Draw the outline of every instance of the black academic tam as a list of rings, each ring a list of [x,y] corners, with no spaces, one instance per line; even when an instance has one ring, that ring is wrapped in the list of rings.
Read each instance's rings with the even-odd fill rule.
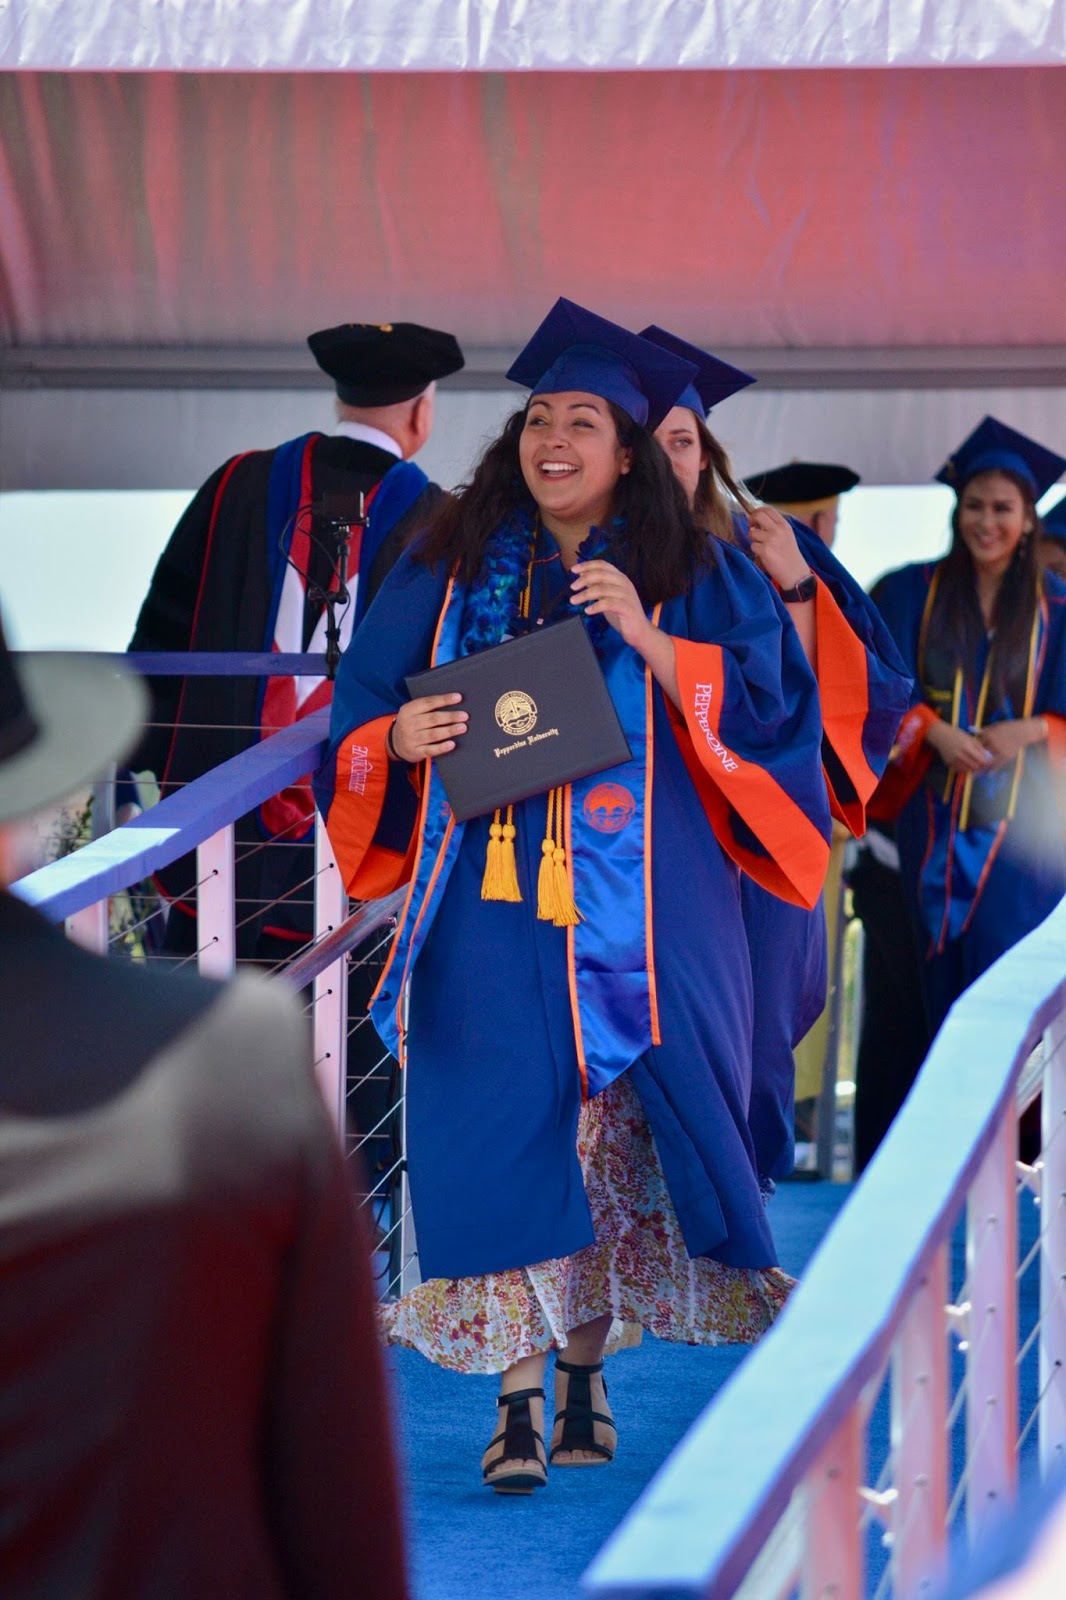
[[[345,404],[358,407],[379,407],[414,398],[433,382],[461,370],[465,361],[456,339],[451,334],[412,323],[399,322],[382,324],[354,323],[344,324],[311,334],[307,342],[318,365],[334,381],[338,398]]]
[[[744,481],[744,486],[755,498],[770,504],[803,504],[832,498],[852,489],[861,481],[858,474],[842,465],[801,461],[794,461],[787,464],[750,475]]]

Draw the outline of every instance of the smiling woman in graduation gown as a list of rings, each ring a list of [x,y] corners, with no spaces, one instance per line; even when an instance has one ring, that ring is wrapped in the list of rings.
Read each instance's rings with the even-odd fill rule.
[[[756,380],[748,374],[653,325],[643,335],[696,365],[694,380],[656,432],[704,525],[751,556],[777,585],[793,625],[800,629],[817,678],[823,726],[822,755],[826,789],[833,817],[857,837],[865,831],[866,807],[887,764],[899,723],[910,703],[911,680],[889,632],[871,601],[818,535],[803,523],[768,506],[755,507],[734,480],[727,456],[705,423],[711,408]],[[793,1170],[795,1050],[825,1008],[828,966],[825,910],[821,901],[813,911],[785,902],[748,876],[742,886],[742,905],[755,994],[752,1080],[749,1121],[760,1179],[766,1191]],[[763,493],[784,484],[791,498],[803,501],[830,498],[859,481],[848,469],[796,467],[777,473],[778,485],[764,483]]]
[[[1049,914],[1066,890],[1066,818],[1062,806],[1066,761],[1066,583],[1038,567],[1040,525],[1034,503],[1062,475],[1066,460],[992,418],[986,418],[936,475],[957,490],[952,546],[943,561],[912,564],[886,576],[878,586],[880,609],[915,677],[914,703],[901,728],[897,752],[877,798],[878,814],[896,821],[902,875],[916,927],[927,1018],[933,1034],[962,990]]]
[[[827,858],[829,821],[820,766],[820,725],[813,679],[781,606],[748,560],[733,549],[710,550],[690,524],[663,457],[642,425],[682,390],[692,368],[562,301],[511,371],[534,395],[483,458],[471,495],[492,463],[522,461],[522,477],[463,569],[413,550],[398,562],[341,664],[334,703],[332,748],[316,787],[350,893],[366,899],[408,882],[408,898],[372,1015],[382,1038],[408,1062],[408,1162],[423,1278],[417,1317],[393,1317],[393,1335],[462,1370],[508,1370],[589,1323],[616,1315],[686,1339],[757,1336],[782,1298],[774,1248],[760,1199],[747,1121],[752,999],[739,901],[742,870],[798,905],[816,903]],[[585,605],[589,632],[632,752],[629,762],[513,807],[516,901],[482,898],[493,819],[453,820],[435,761],[410,771],[388,757],[408,673],[495,645],[523,623],[567,614],[571,594]],[[585,511],[555,512],[593,471],[579,417],[588,411],[622,446],[597,528]],[[589,1146],[625,1140],[644,1151],[639,1196],[615,1190],[608,1208],[593,1198]],[[647,558],[659,495],[664,518],[687,530],[686,579],[657,595]],[[554,1302],[537,1274],[612,1243],[615,1253],[596,1290],[567,1283]],[[677,1239],[679,1283],[662,1282],[663,1259],[618,1285],[619,1262],[634,1243]],[[543,844],[563,863],[576,914],[537,915]],[[502,1339],[479,1287],[519,1273],[529,1293]],[[737,1296],[725,1309],[715,1295],[728,1280]],[[699,1300],[696,1326],[676,1302]]]

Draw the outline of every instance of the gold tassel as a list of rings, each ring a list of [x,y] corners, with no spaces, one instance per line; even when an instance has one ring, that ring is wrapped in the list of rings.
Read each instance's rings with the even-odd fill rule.
[[[489,839],[486,855],[486,863],[481,890],[481,899],[486,900],[500,900],[500,860],[502,833],[501,813],[498,808],[494,814],[494,818],[489,830]]]
[[[575,927],[583,920],[576,906],[571,887],[567,864],[567,854],[563,843],[564,831],[563,821],[564,793],[561,787],[557,792],[556,815],[556,840],[552,858],[553,868],[555,909],[554,924],[558,927]]]
[[[508,807],[506,824],[501,823],[501,811],[497,809],[490,827],[485,869],[481,890],[481,900],[490,901],[520,902],[521,898],[517,877],[514,844],[516,832],[513,822],[513,807]]]
[[[518,881],[516,864],[515,847],[516,828],[513,821],[513,806],[508,806],[506,823],[502,826],[499,850],[499,871],[500,899],[513,903],[520,903],[522,898]]]
[[[583,919],[576,906],[571,889],[566,862],[566,850],[558,845],[553,853],[553,871],[555,908],[554,925],[558,927],[576,927]]]
[[[553,834],[553,819],[555,803],[555,790],[549,791],[545,836],[542,842],[542,855],[538,876],[537,909],[537,919],[554,923],[555,915],[553,856],[555,845]]]
[[[549,792],[545,838],[542,842],[542,856],[538,877],[538,896],[537,915],[539,920],[549,921],[558,927],[576,926],[582,919],[574,901],[569,879],[566,850],[563,845],[563,820],[564,794],[562,788]]]

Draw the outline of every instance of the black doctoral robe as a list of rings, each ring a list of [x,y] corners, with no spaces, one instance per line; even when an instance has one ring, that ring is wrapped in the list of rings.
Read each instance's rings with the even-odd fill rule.
[[[271,560],[267,493],[276,450],[254,452],[224,464],[203,485],[177,525],[157,565],[129,647],[131,651],[269,651],[283,566]],[[153,770],[165,795],[257,742],[264,680],[244,677],[149,678],[153,707],[151,724],[129,763],[133,771]],[[237,957],[276,959],[286,941],[294,949],[311,934],[311,889],[299,887],[311,874],[310,842],[269,841],[255,812],[237,822]],[[347,436],[315,436],[311,466],[312,499],[327,493],[369,493],[396,463],[395,455]],[[157,883],[169,900],[180,902],[171,915],[167,943],[171,950],[195,950],[195,857],[189,854],[158,874]],[[423,523],[442,491],[431,484],[389,533],[359,581],[372,597],[410,535]],[[312,578],[326,586],[336,552],[312,541]],[[318,614],[308,603],[303,644],[309,641]]]

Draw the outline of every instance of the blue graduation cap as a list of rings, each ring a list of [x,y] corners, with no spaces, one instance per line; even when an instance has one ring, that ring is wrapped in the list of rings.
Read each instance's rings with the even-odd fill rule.
[[[972,478],[982,472],[1000,470],[1011,472],[1028,483],[1035,499],[1039,499],[1060,477],[1066,468],[1066,459],[988,415],[955,451],[935,476],[957,492]]]
[[[1049,535],[1057,539],[1066,539],[1066,497],[1063,497],[1046,512],[1041,515],[1041,521],[1044,531]]]
[[[535,396],[576,390],[596,395],[618,406],[639,425],[655,429],[697,375],[694,363],[656,345],[565,298],[559,298],[506,374],[507,378],[530,389]]]
[[[697,370],[694,381],[674,403],[706,416],[714,406],[758,380],[754,376],[742,370],[653,324],[641,330],[641,337],[694,364]]]

